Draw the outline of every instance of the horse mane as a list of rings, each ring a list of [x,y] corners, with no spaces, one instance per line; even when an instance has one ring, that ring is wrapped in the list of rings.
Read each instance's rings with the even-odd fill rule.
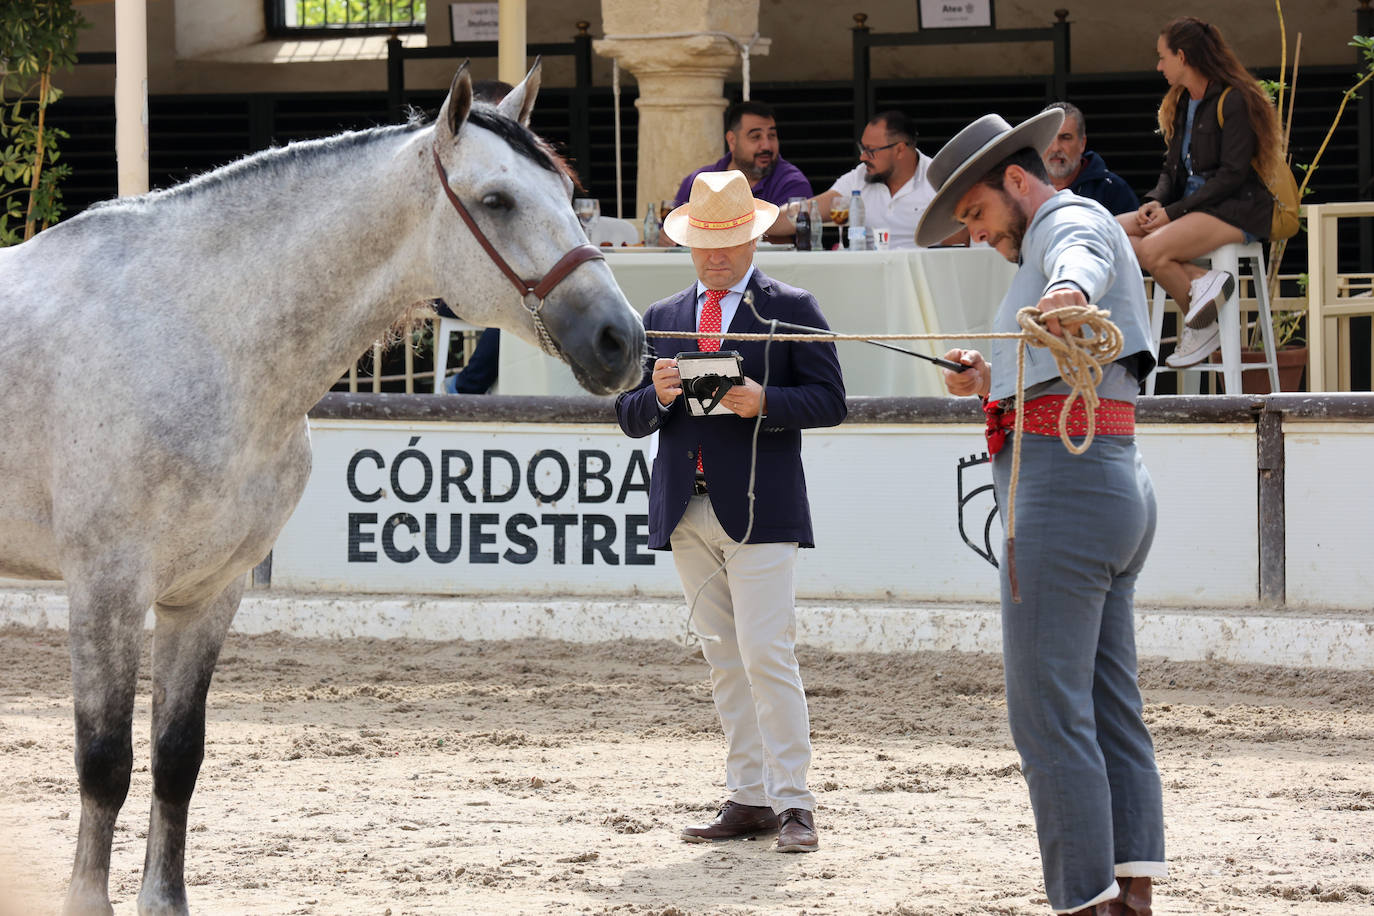
[[[86,211],[114,209],[167,200],[186,199],[254,175],[279,173],[294,166],[324,157],[355,151],[400,134],[411,133],[429,125],[421,119],[412,115],[405,124],[387,125],[342,133],[322,138],[294,142],[285,146],[268,148],[170,187],[131,198],[117,198],[92,204]],[[549,143],[518,122],[502,114],[494,106],[478,103],[470,109],[468,122],[498,136],[516,153],[549,171],[566,176],[580,189],[582,185],[575,171]]]
[[[470,108],[468,121],[501,137],[516,152],[547,170],[564,175],[579,189],[583,187],[578,175],[565,158],[556,151],[552,145],[520,123],[500,113],[496,107],[488,104],[476,103]]]

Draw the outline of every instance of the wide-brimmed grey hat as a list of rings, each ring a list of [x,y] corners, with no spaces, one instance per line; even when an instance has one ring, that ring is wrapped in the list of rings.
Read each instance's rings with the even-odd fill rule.
[[[1042,112],[1013,128],[1003,117],[993,114],[985,115],[964,128],[941,148],[927,169],[927,179],[937,192],[921,216],[916,232],[916,243],[923,247],[934,246],[963,227],[953,214],[958,202],[992,167],[1012,153],[1028,146],[1041,155],[1058,133],[1064,117],[1062,109],[1051,109]]]

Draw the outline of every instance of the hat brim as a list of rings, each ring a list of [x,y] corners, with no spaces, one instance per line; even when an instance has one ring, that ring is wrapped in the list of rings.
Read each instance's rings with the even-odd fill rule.
[[[964,228],[954,215],[959,200],[1001,160],[1020,149],[1030,147],[1041,155],[1058,133],[1064,117],[1063,110],[1052,109],[1042,112],[991,140],[976,151],[946,179],[922,214],[916,230],[916,243],[923,248],[935,245]]]
[[[762,236],[776,220],[779,212],[779,206],[766,201],[754,199],[754,218],[747,223],[728,229],[708,229],[692,226],[689,221],[690,211],[690,202],[682,205],[670,212],[663,222],[663,233],[677,244],[692,248],[722,248],[740,245]]]

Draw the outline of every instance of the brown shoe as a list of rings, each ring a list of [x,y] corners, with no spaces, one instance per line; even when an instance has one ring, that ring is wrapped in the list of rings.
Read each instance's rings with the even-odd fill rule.
[[[709,842],[745,838],[777,831],[780,820],[770,807],[744,805],[727,800],[711,823],[684,827],[681,833],[682,839],[689,842]]]
[[[777,852],[815,852],[818,848],[818,839],[814,824],[813,813],[804,809],[792,808],[783,811],[779,817],[780,829],[776,847]]]
[[[1122,877],[1118,876],[1116,880],[1120,889],[1117,898],[1074,912],[1068,916],[1152,916],[1151,900],[1152,896],[1152,879],[1148,877]]]
[[[1152,916],[1152,879],[1148,877],[1118,877],[1117,881],[1122,890],[1118,899],[1122,907],[1123,916]]]

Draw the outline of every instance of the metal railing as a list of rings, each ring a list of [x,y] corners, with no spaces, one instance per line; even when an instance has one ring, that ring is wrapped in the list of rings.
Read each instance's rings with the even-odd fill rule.
[[[852,28],[853,54],[854,132],[858,135],[873,113],[873,89],[871,77],[871,49],[875,47],[914,46],[943,46],[964,44],[1050,42],[1053,47],[1053,71],[1047,83],[1047,102],[1066,99],[1068,76],[1070,72],[1070,25],[1067,20],[1068,10],[1058,9],[1054,11],[1056,22],[1046,28],[1003,29],[969,28],[935,29],[915,32],[893,33],[873,33],[867,25],[867,14],[854,13],[856,25]]]

